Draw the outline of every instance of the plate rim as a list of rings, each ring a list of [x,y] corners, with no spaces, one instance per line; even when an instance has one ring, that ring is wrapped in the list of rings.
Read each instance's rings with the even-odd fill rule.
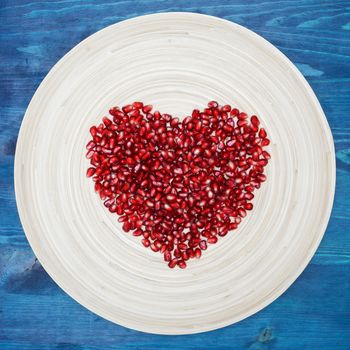
[[[282,52],[266,39],[253,31],[237,23],[215,16],[200,13],[175,11],[176,12],[165,12],[153,13],[129,18],[107,26],[93,33],[81,41],[61,57],[50,69],[35,91],[26,110],[19,129],[14,160],[14,186],[17,210],[22,227],[29,244],[34,254],[50,277],[67,295],[90,311],[111,322],[133,330],[155,334],[174,335],[196,334],[214,330],[231,325],[255,314],[263,309],[281,296],[298,278],[306,268],[315,254],[326,232],[330,219],[334,202],[336,183],[336,159],[334,141],[330,126],[320,103],[315,93],[306,79],[290,59]],[[309,102],[313,104],[318,113],[325,139],[328,143],[330,154],[330,177],[328,181],[330,185],[328,201],[322,224],[319,231],[318,239],[314,241],[303,261],[293,272],[272,295],[250,309],[249,311],[243,312],[237,317],[233,317],[226,321],[218,323],[214,326],[202,326],[201,329],[191,329],[185,332],[170,332],[155,330],[153,326],[149,327],[144,324],[142,328],[136,327],[128,322],[118,322],[108,315],[106,315],[93,304],[89,304],[85,300],[79,299],[73,294],[69,292],[69,287],[64,284],[56,273],[54,268],[51,269],[50,264],[45,261],[45,257],[37,254],[34,248],[35,244],[29,231],[24,206],[20,207],[21,199],[21,150],[24,146],[24,130],[28,128],[29,118],[29,112],[36,98],[45,85],[50,79],[52,74],[64,63],[65,59],[71,55],[93,37],[111,28],[117,28],[126,23],[131,23],[144,18],[153,17],[162,17],[166,18],[168,16],[184,16],[195,19],[201,17],[207,17],[212,20],[225,23],[246,32],[247,34],[255,37],[263,43],[265,47],[277,54],[289,67],[298,78],[299,83],[303,84],[304,88],[308,95]]]

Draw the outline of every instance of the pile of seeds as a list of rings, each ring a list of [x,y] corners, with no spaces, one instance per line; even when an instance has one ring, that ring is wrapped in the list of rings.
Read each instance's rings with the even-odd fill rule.
[[[95,183],[95,189],[110,212],[118,215],[124,231],[140,237],[143,245],[163,255],[170,268],[177,266],[185,269],[187,260],[201,257],[202,251],[207,249],[208,244],[214,244],[231,230],[235,230],[246,215],[253,207],[254,190],[259,188],[266,179],[264,169],[271,155],[264,149],[270,143],[265,130],[259,127],[260,121],[255,115],[248,118],[247,114],[228,105],[220,106],[213,100],[203,111],[196,110],[182,121],[167,114],[162,114],[158,111],[152,112],[152,106],[137,102],[120,108],[115,107],[110,110],[110,118],[104,117],[101,124],[90,128],[92,139],[88,144],[86,157],[90,160],[91,166],[86,173]]]

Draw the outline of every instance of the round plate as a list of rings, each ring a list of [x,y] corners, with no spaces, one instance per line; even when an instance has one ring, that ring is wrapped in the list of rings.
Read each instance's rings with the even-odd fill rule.
[[[215,17],[189,13],[163,13],[135,18],[111,26],[89,37],[64,56],[46,77],[36,92],[27,110],[19,135],[15,163],[15,185],[18,208],[23,226],[30,244],[41,263],[58,285],[77,301],[100,316],[127,327],[147,332],[166,334],[181,334],[207,331],[231,324],[257,312],[282,294],[293,282],[307,265],[321,241],[331,212],[335,185],[335,160],[332,136],[324,114],[311,88],[293,64],[270,43],[243,27]],[[161,112],[184,117],[195,108],[203,109],[208,101],[216,100],[221,104],[229,103],[251,114],[257,114],[266,128],[271,140],[270,150],[272,158],[267,168],[267,179],[253,201],[255,207],[236,231],[231,232],[214,246],[210,246],[200,260],[191,260],[186,270],[169,269],[160,255],[144,248],[138,238],[123,232],[115,216],[110,214],[94,191],[91,181],[84,176],[89,163],[85,158],[90,126],[99,122],[111,106],[123,105],[136,100],[151,104]]]

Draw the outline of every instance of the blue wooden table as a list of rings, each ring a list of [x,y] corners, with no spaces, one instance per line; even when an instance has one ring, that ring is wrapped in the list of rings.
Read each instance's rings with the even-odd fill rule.
[[[266,349],[321,350],[350,349],[350,47],[350,1],[337,1],[303,0],[299,1],[245,0],[172,0],[135,1],[129,0],[66,0],[46,1],[24,0],[0,0],[0,216],[0,349],[26,350],[63,349],[82,350],[103,349]],[[337,187],[333,213],[323,241],[312,261],[297,281],[276,301],[259,313],[237,324],[215,331],[191,336],[161,336],[141,333],[110,323],[85,309],[60,290],[43,269],[30,248],[23,232],[16,209],[13,181],[13,165],[17,134],[26,108],[34,92],[51,67],[68,51],[83,39],[101,28],[128,18],[150,13],[168,11],[190,11],[218,16],[246,26],[272,42],[294,62],[312,86],[326,113],[335,140],[337,161]]]

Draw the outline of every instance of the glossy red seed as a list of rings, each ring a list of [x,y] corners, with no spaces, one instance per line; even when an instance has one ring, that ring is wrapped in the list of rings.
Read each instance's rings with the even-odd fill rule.
[[[212,244],[213,244],[217,243],[217,239],[218,240],[216,236],[214,236],[209,238],[208,237],[207,243]]]
[[[244,198],[250,200],[254,198],[254,194],[250,192],[247,192],[244,196]]]
[[[263,151],[262,154],[265,159],[268,160],[272,157],[270,155],[267,151]]]
[[[270,140],[266,138],[262,140],[261,143],[262,146],[268,146],[270,144]]]
[[[235,117],[239,115],[239,110],[237,108],[233,108],[230,113],[230,116],[234,116]]]
[[[141,236],[143,233],[144,232],[140,229],[138,229],[134,231],[133,234],[135,236]]]
[[[231,111],[231,106],[229,105],[225,105],[222,107],[222,111],[227,113]]]
[[[141,109],[143,107],[143,103],[141,102],[135,102],[131,105],[134,105],[132,106],[138,109]]]
[[[142,241],[142,243],[145,247],[149,247],[151,244],[149,239],[145,238],[143,239],[142,239],[141,243]]]
[[[200,249],[205,250],[207,249],[207,245],[206,240],[205,242],[204,240],[200,242],[199,245]]]
[[[259,137],[263,139],[267,137],[267,134],[264,128],[261,128],[259,132]]]
[[[244,217],[246,216],[246,212],[243,208],[239,208],[238,211],[239,216]]]
[[[260,122],[257,116],[253,115],[252,117],[251,115],[251,121],[252,125],[256,126],[257,128],[260,124]]]
[[[126,232],[130,231],[131,226],[130,225],[128,221],[127,221],[125,222],[124,222],[123,226],[123,230]]]
[[[178,261],[175,257],[175,259],[172,259],[169,263],[168,265],[170,268],[174,268],[177,264],[177,260]]]
[[[153,242],[150,246],[150,247],[154,252],[158,252],[159,250],[159,249]]]
[[[90,129],[90,133],[93,137],[96,136],[98,131],[97,130],[96,126],[92,126]]]
[[[164,254],[164,261],[169,262],[171,259],[171,253],[169,251],[165,251]]]
[[[244,120],[248,118],[246,117],[248,117],[246,113],[242,112],[238,114],[238,119],[240,120]]]
[[[89,177],[93,176],[95,173],[96,169],[92,167],[91,167],[87,169],[86,176]]]
[[[168,194],[166,197],[166,199],[170,202],[171,202],[175,201],[176,197],[176,196],[172,194]]]
[[[201,249],[197,248],[194,252],[194,254],[196,258],[200,258],[202,253],[201,254]]]
[[[103,119],[103,124],[104,122],[105,126],[109,126],[113,123],[112,122],[109,118],[105,117]]]
[[[218,103],[216,101],[212,101],[208,103],[208,107],[210,108],[214,108],[218,107]]]
[[[257,179],[261,182],[267,181],[266,180],[266,175],[265,175],[261,173],[257,175]]]
[[[153,108],[153,106],[151,105],[145,105],[147,106],[143,106],[142,110],[144,114],[148,114]]]
[[[183,260],[179,260],[181,261],[177,261],[179,262],[177,263],[180,268],[182,269],[186,268],[187,265],[185,261]]]
[[[131,105],[127,105],[123,107],[122,106],[122,110],[126,113],[128,113],[133,110],[133,106]]]
[[[253,204],[251,203],[246,203],[244,206],[245,209],[248,210],[252,210],[253,208]]]
[[[89,141],[89,142],[86,147],[87,150],[91,150],[95,148],[96,146],[95,142],[93,140]]]
[[[181,244],[178,244],[178,248],[181,250],[186,250],[187,249],[187,245],[183,243],[179,243]]]

